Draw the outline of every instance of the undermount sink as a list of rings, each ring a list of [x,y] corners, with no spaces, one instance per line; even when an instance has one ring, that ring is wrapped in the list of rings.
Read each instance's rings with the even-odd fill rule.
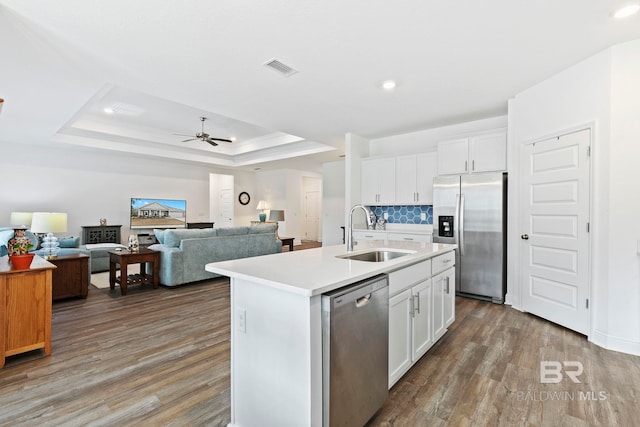
[[[340,255],[335,257],[350,260],[362,261],[371,262],[383,262],[398,258],[404,256],[408,255],[416,252],[412,252],[406,251],[406,252],[391,250],[375,250],[361,253]]]

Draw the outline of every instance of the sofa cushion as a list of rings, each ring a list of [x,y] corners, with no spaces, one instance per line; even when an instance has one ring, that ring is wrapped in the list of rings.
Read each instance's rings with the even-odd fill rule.
[[[63,237],[58,239],[60,249],[61,248],[79,248],[80,237]]]
[[[179,247],[182,240],[185,239],[201,238],[214,237],[217,235],[216,229],[168,229],[164,234],[164,244],[169,247]]]
[[[275,233],[276,230],[278,226],[277,224],[259,224],[261,225],[256,225],[249,227],[248,235],[249,234],[254,234],[271,233]]]
[[[244,235],[248,234],[249,227],[243,226],[235,226],[237,227],[232,227],[218,228],[218,236],[225,236]]]
[[[164,244],[164,237],[166,230],[162,229],[153,229],[153,232],[155,237],[158,241],[159,243]]]

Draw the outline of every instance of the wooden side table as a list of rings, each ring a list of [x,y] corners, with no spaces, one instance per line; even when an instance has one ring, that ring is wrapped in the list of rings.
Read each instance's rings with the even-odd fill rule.
[[[53,271],[52,278],[52,297],[54,301],[65,298],[78,297],[87,298],[88,293],[89,275],[89,262],[90,256],[85,254],[70,254],[68,255],[60,255],[56,258],[47,260],[58,267]]]
[[[289,247],[289,251],[293,251],[294,249],[294,238],[288,237],[278,237],[282,242],[283,246],[285,246],[285,245]]]
[[[8,256],[0,257],[0,369],[5,365],[5,357],[42,348],[47,356],[51,354],[52,283],[52,271],[57,267],[38,256],[34,257],[30,269],[22,270],[15,270],[9,261]]]
[[[126,295],[128,286],[147,283],[152,284],[154,289],[158,289],[159,279],[159,266],[160,252],[145,248],[141,248],[136,252],[132,252],[128,250],[116,251],[109,251],[110,263],[110,289],[114,291],[116,282],[120,285],[121,291],[121,295]],[[140,274],[131,275],[127,275],[127,265],[136,263],[140,265]],[[146,263],[153,263],[153,272],[151,276],[146,273]],[[116,277],[116,265],[120,264],[120,277]]]

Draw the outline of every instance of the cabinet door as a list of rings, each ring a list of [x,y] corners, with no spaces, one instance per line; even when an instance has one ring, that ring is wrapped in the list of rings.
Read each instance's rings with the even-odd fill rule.
[[[367,159],[362,161],[361,166],[361,202],[365,205],[376,205],[378,202],[378,191],[379,193],[377,167],[376,160],[370,159],[372,160]]]
[[[437,174],[437,153],[424,153],[416,156],[416,182],[417,204],[422,205],[433,205],[433,179]]]
[[[468,173],[468,169],[469,143],[468,138],[462,138],[460,139],[438,142],[438,175],[459,174]]]
[[[477,136],[470,139],[470,162],[471,160],[470,171],[473,173],[477,172],[500,171],[506,170],[506,152],[507,148],[506,139],[506,132],[497,133]]]
[[[443,273],[445,275],[444,302],[444,314],[445,328],[450,326],[455,320],[455,268],[451,268]]]
[[[377,159],[377,170],[379,194],[378,201],[378,205],[386,205],[395,204],[396,200],[395,194],[396,190],[396,186],[395,182],[396,176],[395,158]]]
[[[445,333],[444,304],[444,297],[446,273],[441,273],[433,278],[433,334],[434,342],[438,340]]]
[[[433,339],[431,327],[431,306],[432,284],[431,280],[427,280],[412,288],[413,306],[412,344],[412,358],[413,362],[417,361],[433,344]]]
[[[401,156],[396,158],[396,203],[404,205],[413,205],[417,204],[417,163],[415,155],[410,155],[408,156]]]
[[[390,298],[389,303],[389,367],[388,375],[389,379],[389,388],[409,369],[412,364],[411,341],[411,314],[412,292],[410,288]]]

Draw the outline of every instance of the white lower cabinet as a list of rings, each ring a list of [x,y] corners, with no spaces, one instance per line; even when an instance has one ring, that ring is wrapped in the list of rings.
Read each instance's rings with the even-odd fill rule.
[[[431,325],[431,280],[429,279],[410,288],[390,298],[389,305],[389,388],[433,345]]]
[[[453,252],[389,273],[389,288],[390,292],[389,307],[389,386],[390,389],[412,366],[422,356],[446,333],[448,327],[455,319],[455,269],[451,267],[444,270],[440,268],[447,265],[450,258],[454,259],[454,253]],[[438,274],[432,278],[432,265]]]

